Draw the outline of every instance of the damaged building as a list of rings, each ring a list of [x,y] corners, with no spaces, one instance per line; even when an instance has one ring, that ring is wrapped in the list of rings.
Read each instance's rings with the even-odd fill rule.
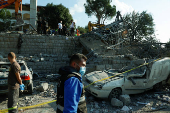
[[[82,53],[86,55],[88,59],[87,62],[87,71],[86,75],[90,83],[101,79],[107,78],[106,73],[110,73],[113,75],[114,71],[121,73],[133,68],[149,62],[164,56],[168,50],[163,43],[147,43],[135,42],[131,41],[130,34],[130,30],[129,24],[125,22],[119,17],[115,22],[92,31],[86,34],[76,37],[56,35],[55,36],[32,34],[24,34],[2,33],[0,35],[0,60],[4,62],[8,61],[7,54],[12,51],[17,53],[17,60],[23,60],[26,62],[29,69],[32,68],[34,75],[34,88],[33,93],[37,96],[22,98],[27,101],[24,104],[20,102],[20,106],[28,106],[32,105],[35,101],[39,101],[39,96],[50,97],[54,99],[56,98],[56,86],[57,84],[55,80],[58,76],[58,69],[62,66],[68,65],[70,56],[75,53]],[[134,102],[131,102],[129,95],[122,95],[117,99],[110,96],[111,105],[115,107],[121,107],[121,111],[131,111],[133,107],[126,107],[130,105],[133,106],[137,106],[142,104],[147,105],[147,103],[138,102],[138,105]],[[96,108],[100,112],[109,112],[109,108],[108,110],[107,107],[110,103],[109,104],[104,101],[99,102],[95,101],[94,97],[88,95],[87,101],[89,102],[88,104],[89,112],[94,112]],[[138,73],[138,76],[142,76],[146,73],[146,68],[141,68]],[[101,73],[96,76],[91,77],[91,74],[96,74],[95,70]],[[138,82],[132,83],[135,81],[131,80],[131,85],[138,84]],[[106,84],[109,82],[110,77],[107,81],[101,81]],[[97,83],[95,88],[101,88]],[[114,108],[110,108],[110,112],[114,110]],[[159,97],[159,95],[154,95],[155,98]],[[123,76],[118,76],[124,80]],[[118,79],[114,77],[110,79]],[[122,93],[125,94],[132,94],[130,93]],[[145,80],[141,81],[145,83]],[[110,93],[109,91],[107,98]],[[120,92],[117,90],[118,94]],[[110,72],[107,71],[110,70]],[[146,97],[149,98],[149,96]]]

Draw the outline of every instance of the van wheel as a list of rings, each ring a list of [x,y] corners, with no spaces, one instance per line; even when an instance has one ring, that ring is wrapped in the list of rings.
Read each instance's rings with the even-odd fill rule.
[[[28,89],[30,94],[32,94],[33,90],[33,83],[30,83],[27,88]]]
[[[113,88],[109,95],[109,100],[110,102],[112,98],[117,98],[118,100],[119,96],[123,93],[122,92],[121,88],[115,88],[114,90]]]

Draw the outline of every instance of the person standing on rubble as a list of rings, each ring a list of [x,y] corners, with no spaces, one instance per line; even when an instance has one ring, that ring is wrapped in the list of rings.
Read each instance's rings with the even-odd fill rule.
[[[19,92],[19,87],[23,86],[22,81],[20,76],[21,68],[19,64],[17,63],[15,53],[11,52],[8,55],[8,60],[10,61],[11,65],[9,70],[8,81],[8,109],[9,113],[17,113],[18,111],[17,104],[18,106]]]
[[[62,35],[62,22],[61,20],[59,24],[58,22],[58,29],[59,35]]]
[[[42,21],[42,26],[43,34],[46,34],[46,30],[47,30],[46,26],[46,22],[44,18]]]
[[[85,73],[86,69],[86,65],[87,57],[82,54],[76,53],[78,54],[75,54],[71,57],[69,66],[62,67],[59,69],[59,73],[61,76],[59,80],[59,82],[57,86],[57,111],[55,112],[60,113],[87,113],[87,110],[85,98],[85,91],[83,87],[82,81],[82,77]]]
[[[64,23],[63,28],[63,35],[66,36],[67,32],[67,28]]]
[[[39,20],[38,18],[37,25],[38,23],[37,30],[38,34],[41,34],[41,30],[42,22],[41,16]]]
[[[71,25],[70,26],[71,32],[71,36],[74,36],[74,32],[75,22],[74,23],[72,19],[71,21]]]

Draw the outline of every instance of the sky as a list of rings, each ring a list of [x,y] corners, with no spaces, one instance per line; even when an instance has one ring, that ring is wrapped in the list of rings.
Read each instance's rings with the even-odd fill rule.
[[[124,15],[133,11],[135,11],[141,13],[142,11],[146,11],[151,14],[154,20],[155,28],[155,34],[157,39],[164,43],[168,42],[170,38],[170,15],[170,0],[112,0],[111,6],[112,5],[116,5],[116,10],[121,12],[122,15]],[[88,23],[89,21],[94,22],[98,21],[97,20],[95,16],[88,17],[85,13],[84,3],[86,3],[86,0],[36,0],[38,1],[37,4],[41,6],[45,6],[48,3],[52,3],[58,5],[56,4],[61,4],[68,8],[73,18],[76,23],[76,27],[77,26],[85,27]],[[113,18],[112,20],[108,20],[104,23],[107,24],[114,22],[115,19]],[[23,3],[30,3],[30,0],[23,0]]]

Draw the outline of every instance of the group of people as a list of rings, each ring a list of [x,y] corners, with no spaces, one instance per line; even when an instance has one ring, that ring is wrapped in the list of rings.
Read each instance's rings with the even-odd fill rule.
[[[72,55],[72,57],[70,59],[69,65],[64,67],[61,67],[58,72],[61,76],[58,83],[57,88],[57,100],[56,105],[57,103],[57,108],[56,112],[59,113],[87,113],[87,110],[85,98],[85,92],[83,87],[82,78],[86,71],[86,64],[87,58],[85,55],[79,53]],[[9,113],[17,113],[18,111],[18,104],[17,104],[19,100],[19,88],[22,89],[24,85],[20,76],[21,68],[19,64],[17,62],[15,53],[11,52],[8,55],[8,60],[9,60],[11,64],[8,77],[8,91],[9,89],[8,96],[8,109]]]
[[[69,35],[73,36],[74,34],[75,22],[74,23],[72,19],[71,21],[70,28],[70,33],[69,31],[65,25],[64,23],[62,26],[62,22],[61,20],[59,24],[58,22],[58,34],[61,35]]]
[[[67,28],[64,23],[63,25],[61,20],[58,24],[58,29],[57,30],[53,30],[48,27],[48,22],[43,19],[40,17],[41,18],[37,21],[38,27],[37,25],[37,30],[38,34],[53,34],[57,35],[55,34],[61,35],[65,35],[66,36],[67,35],[74,36],[75,22],[72,21],[74,20],[71,20],[70,29],[67,29]]]

